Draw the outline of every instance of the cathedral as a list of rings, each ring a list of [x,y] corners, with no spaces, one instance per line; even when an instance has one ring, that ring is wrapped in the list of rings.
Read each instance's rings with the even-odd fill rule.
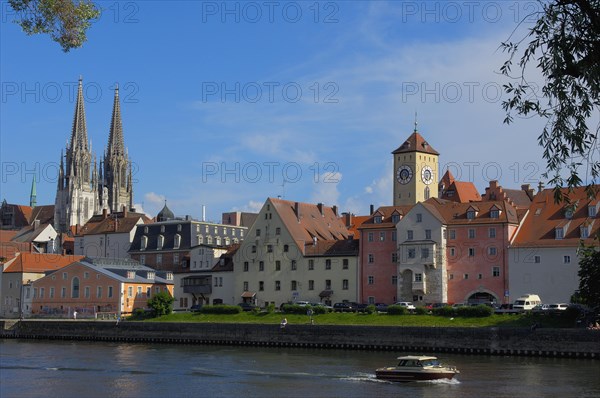
[[[83,83],[80,77],[78,88],[71,138],[61,155],[55,204],[54,225],[55,229],[60,232],[67,232],[74,226],[85,224],[94,214],[99,214],[105,211],[109,213],[122,211],[124,207],[130,210],[133,206],[132,166],[124,143],[118,86],[115,90],[113,109],[107,148],[99,165],[88,140],[83,93]]]

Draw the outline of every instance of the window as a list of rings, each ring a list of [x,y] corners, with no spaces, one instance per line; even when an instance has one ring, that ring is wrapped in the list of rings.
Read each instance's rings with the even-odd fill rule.
[[[398,277],[395,275],[394,274],[391,278],[391,284],[393,285],[397,285],[398,283]]]
[[[165,232],[165,227],[163,224],[160,229],[160,232],[163,233]]]
[[[597,213],[597,210],[595,206],[591,205],[589,206],[588,207],[588,217],[595,217]]]
[[[174,265],[179,264],[179,255],[178,253],[174,253],[173,256],[173,263],[176,264]]]
[[[62,287],[61,290],[61,298],[66,298],[66,287]]]
[[[454,279],[454,275],[453,274],[449,274],[449,280],[453,280]]]
[[[465,273],[463,276],[464,279],[467,280],[469,279],[469,274]]]
[[[348,290],[349,288],[349,281],[346,279],[345,278],[342,282],[342,289],[344,290]]]
[[[409,248],[408,251],[408,258],[410,259],[414,259],[416,256],[416,249],[412,248]]]
[[[289,244],[288,246],[287,244],[283,246],[283,250],[284,252],[288,252],[289,250]]]
[[[426,200],[430,198],[430,194],[431,195],[429,186],[426,186],[424,190],[424,199]]]
[[[89,279],[89,272],[84,272],[84,277],[82,278],[86,279]]]
[[[260,229],[256,229],[256,237],[260,237],[261,235],[261,231]]]
[[[314,261],[313,259],[309,259],[308,262],[308,269],[310,270],[314,270]]]
[[[368,255],[368,263],[374,263],[374,255],[370,253]]]
[[[557,227],[555,230],[555,239],[563,239],[564,235],[564,231],[562,227]]]
[[[259,271],[264,271],[264,261],[260,261],[259,264]]]
[[[423,280],[423,278],[422,273],[415,273],[414,276],[414,281],[417,282],[422,282]]]
[[[499,277],[500,275],[500,267],[496,266],[492,267],[492,276],[495,277]]]
[[[203,244],[203,240],[204,240],[202,235],[197,235],[197,243],[199,244]]]
[[[489,238],[496,238],[496,228],[489,228],[488,234]]]
[[[264,291],[264,281],[259,281],[259,291]]]
[[[87,285],[84,289],[84,297],[86,298],[90,298],[90,287],[88,286]]]
[[[455,249],[456,248],[453,247],[449,248],[450,253],[450,257],[454,257],[455,255]]]
[[[256,253],[256,246],[254,245],[252,245],[251,249],[251,253]]]
[[[54,289],[54,287],[50,287],[49,298],[52,298],[50,299],[54,298],[55,287]]]
[[[280,227],[276,227],[275,235],[276,233],[276,235],[280,235],[281,231],[281,228]]]
[[[249,283],[246,281],[244,281],[243,284],[243,289],[244,291],[248,291],[249,289]]]
[[[396,214],[393,214],[392,217],[392,222],[395,224],[399,222],[400,220],[400,215]]]
[[[571,262],[571,258],[570,255],[567,255],[563,256],[563,262],[564,264],[568,264]]]
[[[276,260],[275,263],[275,269],[276,271],[280,271],[281,269],[281,262],[280,260]]]
[[[586,226],[581,226],[580,231],[581,238],[585,239],[589,237],[589,228]]]
[[[137,287],[137,292],[136,296],[139,297],[142,295],[142,287],[140,286]]]
[[[79,290],[80,286],[79,279],[78,277],[74,277],[72,281],[72,294],[71,298],[79,298]]]
[[[291,260],[291,270],[296,270],[297,268],[296,260]]]
[[[326,259],[325,262],[325,268],[326,270],[330,270],[331,268],[331,259]]]
[[[43,287],[41,288],[40,289],[40,293],[39,298],[44,298],[45,288]]]
[[[275,290],[278,291],[281,289],[281,285],[280,281],[276,280],[278,281],[275,281]]]
[[[420,222],[418,223],[422,222],[422,215],[421,213],[417,213],[416,216],[416,222]]]
[[[468,210],[467,213],[467,219],[471,220],[475,218],[475,211],[473,210]]]
[[[330,290],[331,288],[331,280],[327,279],[326,281],[325,279],[325,288],[326,290]]]
[[[449,230],[449,239],[456,239],[456,231],[454,229],[450,229],[452,230]]]
[[[97,288],[97,298],[102,298],[102,288],[103,287],[99,286]]]
[[[391,240],[394,242],[398,241],[397,240],[397,232],[395,229],[393,232],[392,230],[391,236]]]
[[[374,223],[378,224],[381,223],[382,223],[382,218],[379,214],[378,216],[375,216],[374,219]]]
[[[495,247],[489,247],[488,250],[488,254],[491,256],[496,256],[497,254],[497,248]]]
[[[308,290],[314,290],[314,280],[309,280],[308,283]]]
[[[68,276],[67,272],[63,272],[62,274],[62,278],[63,280],[67,280]]]
[[[349,260],[347,259],[343,259],[343,269],[348,269],[349,267]]]
[[[534,263],[541,263],[541,256],[537,255],[535,256],[534,257]]]
[[[273,246],[271,245],[267,245],[267,251],[268,253],[272,253],[273,251]]]
[[[498,219],[500,214],[500,212],[497,208],[493,208],[490,212],[490,218]]]
[[[385,232],[380,232],[379,235],[379,241],[383,242],[384,240],[385,242]]]
[[[478,275],[478,279],[482,279],[482,275],[480,272]]]
[[[425,239],[429,240],[433,239],[431,238],[432,236],[432,231],[430,229],[426,229],[425,232]]]
[[[477,236],[476,235],[475,229],[468,229],[468,237],[469,239],[473,239]]]
[[[397,253],[398,252],[392,252],[391,255],[391,259],[392,263],[397,263],[398,258]]]
[[[157,250],[161,250],[163,248],[164,242],[164,237],[163,235],[159,235],[158,237],[157,244]],[[164,226],[163,227],[164,229]]]
[[[174,238],[174,249],[179,249],[181,241],[181,235],[177,234],[176,234]]]
[[[140,246],[140,250],[145,250],[147,248],[147,244],[148,240],[147,236],[142,236],[141,239]]]
[[[368,235],[368,240],[369,242],[373,242],[374,240],[374,234],[373,232],[369,232]]]
[[[291,290],[293,291],[297,290],[297,281],[293,280],[291,282]]]
[[[249,270],[249,262],[247,261],[245,261],[243,266],[243,270],[244,272],[248,272]]]
[[[369,285],[373,285],[374,283],[374,277],[372,276],[368,276],[368,283]]]
[[[408,230],[407,233],[407,240],[413,240],[413,232],[412,230]]]
[[[139,261],[143,266],[145,263],[145,255],[140,255],[139,257]]]
[[[468,252],[469,257],[471,257],[475,256],[475,248],[470,248],[469,247]]]
[[[113,286],[108,286],[108,291],[107,296],[108,298],[112,298],[113,296]]]
[[[157,254],[156,259],[156,263],[158,264],[162,264],[162,254]]]
[[[429,248],[422,248],[421,251],[421,257],[422,259],[426,259],[429,258]]]

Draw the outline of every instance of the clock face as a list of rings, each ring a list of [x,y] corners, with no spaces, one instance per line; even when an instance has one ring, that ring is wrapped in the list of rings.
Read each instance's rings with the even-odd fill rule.
[[[411,180],[413,176],[413,172],[410,166],[406,165],[403,165],[398,168],[396,176],[397,180],[402,184],[407,184]]]
[[[433,181],[433,172],[430,166],[425,166],[422,168],[421,175],[422,182],[428,185],[432,183]]]

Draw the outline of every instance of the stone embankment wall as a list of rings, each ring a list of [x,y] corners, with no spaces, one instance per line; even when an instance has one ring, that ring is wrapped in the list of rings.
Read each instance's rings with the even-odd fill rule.
[[[600,359],[600,330],[574,329],[484,328],[442,328],[359,326],[290,325],[282,330],[278,325],[244,324],[135,322],[95,321],[52,320],[42,321],[36,320],[12,321],[0,321],[0,338],[84,340],[161,343],[269,346],[316,348],[406,351],[429,353],[434,352],[447,352],[477,354],[576,357]]]

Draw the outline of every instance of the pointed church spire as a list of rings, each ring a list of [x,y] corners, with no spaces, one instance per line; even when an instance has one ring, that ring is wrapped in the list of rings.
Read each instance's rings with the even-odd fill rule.
[[[125,155],[124,143],[121,116],[118,84],[115,89],[114,101],[112,117],[111,121],[108,145],[108,157],[117,156],[121,156]]]
[[[33,178],[31,190],[30,199],[30,207],[34,208],[37,204],[36,197],[37,196],[36,191],[36,178],[34,174]]]
[[[71,139],[71,144],[70,149],[73,151],[78,149],[88,151],[88,142],[86,121],[84,104],[83,89],[82,79],[80,76],[79,82],[78,91],[75,109]]]

